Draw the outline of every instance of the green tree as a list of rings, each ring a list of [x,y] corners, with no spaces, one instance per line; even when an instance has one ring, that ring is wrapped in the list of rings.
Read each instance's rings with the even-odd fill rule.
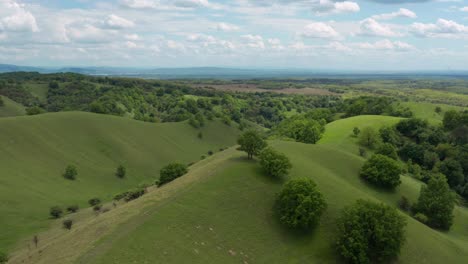
[[[451,191],[444,175],[442,174],[434,174],[431,178],[426,186],[422,186],[417,204],[415,206],[415,211],[425,215],[428,219],[427,224],[434,228],[439,228],[445,230],[449,230],[453,222],[454,196]]]
[[[365,163],[360,172],[360,176],[375,185],[386,188],[393,189],[401,183],[400,178],[400,174],[403,172],[397,161],[385,156],[379,154],[375,154]]]
[[[363,200],[359,200],[352,205],[345,208],[338,220],[338,233],[337,248],[339,253],[343,257],[350,263],[357,263],[361,264],[386,262],[395,259],[399,254],[401,248],[405,241],[405,232],[406,222],[403,216],[400,215],[395,208],[385,205]]]
[[[123,165],[119,165],[117,168],[115,175],[119,178],[124,178],[126,175],[126,169]]]
[[[185,164],[177,163],[172,163],[167,165],[160,170],[160,177],[159,186],[160,186],[174,180],[175,179],[187,173],[188,170],[186,165]]]
[[[401,142],[400,134],[399,133],[394,126],[384,126],[379,129],[379,131],[380,137],[384,143],[389,143],[396,146],[399,146]]]
[[[364,146],[369,148],[373,148],[378,142],[379,141],[379,137],[378,134],[374,128],[370,127],[366,127],[362,129],[362,130],[359,137],[359,143]]]
[[[45,110],[38,106],[34,106],[26,108],[26,114],[29,115],[36,115],[41,114],[45,112]]]
[[[244,151],[248,154],[248,159],[252,159],[254,155],[258,155],[262,149],[266,147],[267,145],[266,141],[263,139],[259,132],[258,132],[254,130],[249,130],[240,135],[240,136],[237,141],[240,146],[239,150]]]
[[[62,208],[58,206],[55,206],[50,208],[50,215],[54,218],[60,218],[62,216],[63,212]]]
[[[65,220],[62,223],[64,228],[70,230],[71,230],[73,224],[73,220],[69,219]]]
[[[353,130],[353,134],[356,138],[360,133],[361,132],[360,129],[358,127],[354,127]]]
[[[393,144],[387,143],[383,143],[378,146],[375,152],[376,154],[380,154],[391,158],[395,160],[398,160],[398,157],[396,149]]]
[[[64,174],[63,172],[63,177],[70,180],[75,180],[78,173],[77,170],[76,166],[72,165],[68,165],[66,168]]]
[[[88,201],[88,202],[90,206],[95,206],[100,204],[101,202],[102,201],[98,198],[93,198]]]
[[[446,159],[440,163],[439,168],[440,173],[444,174],[450,187],[455,187],[464,183],[464,178],[463,169],[459,161],[452,159]]]
[[[292,166],[287,156],[283,154],[276,151],[270,147],[267,147],[260,152],[259,157],[261,166],[266,173],[270,176],[277,178],[287,176]]]
[[[321,216],[326,209],[327,205],[321,193],[317,189],[316,184],[311,179],[303,178],[288,181],[284,186],[277,199],[276,204],[280,222],[285,225],[291,228],[309,229],[315,226],[318,222]]]
[[[460,125],[461,115],[461,113],[455,110],[449,110],[445,112],[443,119],[443,125],[446,130],[452,130],[456,128],[456,127]]]

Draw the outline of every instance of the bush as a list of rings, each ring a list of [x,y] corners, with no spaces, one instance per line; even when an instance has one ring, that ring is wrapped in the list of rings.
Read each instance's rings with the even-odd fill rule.
[[[101,200],[98,198],[93,198],[88,201],[88,202],[90,206],[95,206],[101,203]]]
[[[63,212],[62,208],[58,206],[55,206],[50,208],[50,215],[54,218],[56,219],[61,217],[63,213]]]
[[[399,208],[404,211],[409,212],[411,209],[411,204],[410,202],[406,196],[402,196],[399,201],[398,204]]]
[[[160,179],[159,186],[160,186],[174,180],[175,179],[187,173],[187,166],[183,164],[177,163],[172,163],[168,165],[167,165],[160,170]]]
[[[127,192],[125,196],[125,201],[128,202],[130,201],[138,198],[145,194],[145,189],[143,188],[138,189],[132,190]]]
[[[67,207],[66,210],[71,213],[74,213],[78,211],[79,210],[79,206],[77,205],[71,205]]]
[[[360,133],[359,139],[359,143],[364,146],[370,148],[374,148],[377,144],[379,141],[379,135],[375,129],[371,127],[365,127]]]
[[[63,172],[63,177],[70,180],[75,180],[78,173],[77,172],[77,168],[73,165],[68,165],[66,168],[64,174]]]
[[[201,132],[199,132],[197,136],[200,140],[201,139],[203,138],[203,133]]]
[[[96,212],[99,212],[101,210],[102,206],[101,204],[96,204],[98,205],[93,206],[93,210]]]
[[[427,224],[434,228],[439,228],[448,231],[453,223],[453,212],[455,204],[454,196],[452,193],[444,175],[442,174],[434,174],[430,179],[427,185],[421,187],[420,195],[415,210],[417,213],[421,213],[428,217]]]
[[[45,110],[38,106],[34,106],[26,108],[26,114],[29,115],[36,115],[41,114],[45,112]]]
[[[353,129],[353,133],[354,137],[357,137],[360,133],[361,132],[359,128],[358,127],[354,127]]]
[[[463,169],[459,161],[452,159],[446,159],[440,163],[439,170],[440,172],[446,176],[449,186],[453,188],[464,183],[464,178]]]
[[[129,191],[125,191],[125,192],[120,193],[114,196],[113,200],[118,201],[122,200],[123,199],[128,195]]]
[[[427,224],[428,222],[428,217],[425,215],[421,213],[417,213],[414,215],[414,219],[415,219],[420,222],[424,224]]]
[[[6,253],[0,252],[0,264],[7,263],[9,259],[8,255]],[[1,96],[0,98],[1,100]]]
[[[394,160],[386,156],[375,154],[365,163],[360,172],[360,176],[365,179],[369,182],[377,186],[392,189],[396,187],[401,183],[400,179],[400,175],[402,171],[398,163]]]
[[[395,160],[398,160],[397,150],[396,149],[392,144],[388,143],[382,143],[384,144],[380,144],[375,152],[375,154],[380,154],[391,158]]]
[[[395,259],[399,254],[402,246],[405,240],[405,230],[406,222],[403,216],[400,215],[397,210],[392,207],[385,205],[362,200],[358,200],[355,204],[347,207],[343,210],[342,214],[338,220],[338,233],[337,247],[339,254],[350,263],[380,263],[389,261]]]
[[[119,178],[124,178],[126,174],[126,169],[123,165],[119,165],[116,171],[115,175]]]
[[[276,204],[280,222],[288,227],[293,228],[309,229],[315,226],[318,222],[321,216],[326,209],[327,205],[321,193],[317,189],[316,185],[312,180],[303,178],[305,179],[296,179],[288,181],[284,186],[277,199]]]
[[[248,155],[248,159],[252,159],[254,155],[258,155],[262,149],[266,147],[267,145],[266,141],[264,141],[264,140],[260,134],[260,133],[254,130],[250,130],[245,132],[238,138],[238,143],[240,146],[239,150],[245,151]]]
[[[213,155],[214,153],[211,149],[209,152],[208,150],[208,155]]]
[[[73,220],[69,219],[65,220],[62,223],[64,228],[70,230],[71,230],[73,224]]]
[[[367,153],[365,149],[366,148],[359,147],[359,155],[362,157],[366,157]]]
[[[267,175],[277,178],[287,176],[292,166],[288,158],[284,154],[280,153],[269,147],[267,147],[261,151],[259,156],[261,168],[265,171]]]

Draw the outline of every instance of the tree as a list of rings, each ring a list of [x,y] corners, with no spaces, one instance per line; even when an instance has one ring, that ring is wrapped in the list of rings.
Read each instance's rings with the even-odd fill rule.
[[[395,160],[398,160],[398,156],[396,150],[396,149],[392,144],[388,143],[384,143],[379,145],[375,153],[378,154],[380,154],[391,158]]]
[[[63,172],[63,177],[70,180],[75,180],[77,175],[78,174],[77,169],[74,165],[68,165],[66,168],[64,174]]]
[[[3,264],[8,262],[9,258],[7,254],[2,252],[0,252],[0,264]]]
[[[439,168],[440,173],[444,174],[450,187],[455,187],[464,183],[464,178],[463,169],[459,161],[452,159],[446,159],[440,163]]]
[[[73,223],[74,222],[70,219],[66,219],[68,220],[64,220],[62,223],[64,228],[70,230],[71,230]]]
[[[248,159],[252,159],[254,155],[258,155],[262,149],[266,147],[267,145],[266,141],[263,139],[259,132],[258,132],[254,130],[250,130],[245,132],[238,138],[238,143],[240,146],[239,150],[245,151],[248,155]]]
[[[123,165],[119,165],[116,171],[115,175],[119,178],[124,178],[126,174],[126,169]]]
[[[436,106],[435,108],[435,112],[438,114],[440,114],[442,112],[442,108],[440,106]]]
[[[276,204],[280,222],[285,225],[291,228],[309,229],[315,226],[318,222],[321,216],[326,209],[327,205],[321,193],[317,189],[316,184],[310,179],[302,178],[288,181],[284,186],[277,199]]]
[[[353,134],[356,138],[360,133],[361,132],[360,129],[358,127],[354,127],[353,130]]]
[[[399,133],[394,126],[384,126],[379,129],[379,131],[380,137],[384,143],[389,143],[396,146],[399,146],[401,142],[401,137]]]
[[[451,191],[444,175],[442,174],[434,174],[431,178],[426,186],[422,186],[417,204],[415,206],[415,211],[424,215],[427,216],[427,224],[434,228],[439,228],[445,230],[449,230],[453,222],[454,197]]]
[[[443,125],[446,130],[452,130],[459,126],[461,118],[461,113],[455,110],[449,110],[445,112],[443,119]]]
[[[98,198],[93,198],[88,201],[88,202],[90,206],[95,206],[101,203],[101,200]]]
[[[359,200],[352,205],[345,208],[338,220],[338,233],[337,247],[339,254],[350,263],[357,263],[361,264],[372,263],[380,263],[390,261],[396,258],[399,254],[401,248],[405,241],[405,230],[406,222],[403,216],[398,213],[396,209],[387,205],[372,202],[363,200]]]
[[[160,170],[160,179],[159,186],[160,186],[174,180],[175,179],[187,173],[187,166],[183,164],[179,163],[172,163],[167,165]]]
[[[366,127],[362,129],[362,130],[359,137],[359,143],[364,146],[370,148],[372,148],[378,143],[379,139],[378,135],[375,129],[371,127]]]
[[[402,160],[406,161],[411,160],[415,163],[422,165],[424,164],[424,156],[425,148],[419,144],[413,143],[414,142],[410,142],[406,144],[397,152]]]
[[[50,215],[54,218],[56,219],[61,217],[63,213],[63,212],[62,208],[58,206],[55,206],[50,208]]]
[[[67,207],[66,210],[71,213],[74,213],[78,211],[79,210],[79,206],[77,205],[71,205]]]
[[[260,152],[259,157],[261,166],[266,173],[270,176],[277,178],[287,176],[292,166],[287,156],[274,150],[273,148],[267,147]]]
[[[365,163],[360,172],[360,176],[375,185],[386,188],[393,189],[401,183],[400,178],[400,174],[403,172],[398,163],[398,162],[388,157],[379,154],[375,154]]]

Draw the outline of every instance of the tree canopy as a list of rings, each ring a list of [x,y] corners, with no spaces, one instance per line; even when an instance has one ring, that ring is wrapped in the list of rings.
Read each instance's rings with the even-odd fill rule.
[[[292,166],[287,156],[280,152],[276,151],[270,147],[267,147],[260,152],[259,156],[260,164],[265,172],[270,176],[277,178],[287,176]]]
[[[248,155],[248,159],[252,159],[254,155],[258,155],[262,149],[266,147],[267,145],[266,141],[263,138],[258,131],[254,130],[248,130],[239,136],[238,141],[239,146],[240,144],[240,150],[245,151]]]
[[[393,189],[401,184],[400,178],[400,174],[403,172],[398,162],[386,156],[378,154],[375,154],[364,164],[360,172],[361,177],[365,179],[371,183],[378,186],[386,188]]]

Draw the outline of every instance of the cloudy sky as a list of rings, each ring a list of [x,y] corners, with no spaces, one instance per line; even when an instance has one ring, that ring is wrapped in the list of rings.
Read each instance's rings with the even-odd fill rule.
[[[211,66],[261,68],[290,68],[364,70],[468,70],[468,0],[229,0],[18,0],[0,0],[0,63],[40,66],[87,66],[174,67]]]

